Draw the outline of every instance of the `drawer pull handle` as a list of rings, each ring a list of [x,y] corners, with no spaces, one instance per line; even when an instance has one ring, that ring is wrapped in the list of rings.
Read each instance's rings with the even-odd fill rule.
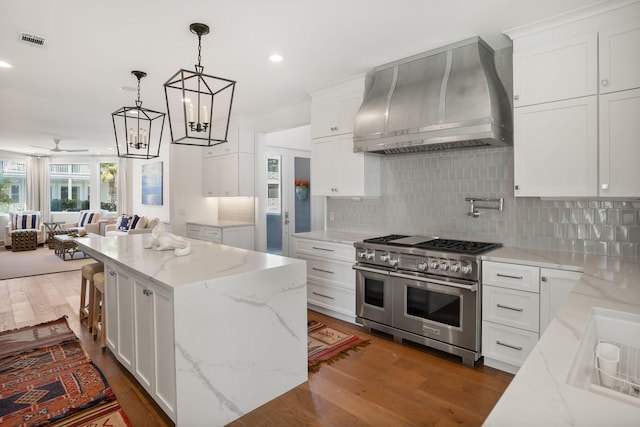
[[[332,274],[336,274],[332,271],[326,270],[314,267],[312,267],[312,271],[313,270],[325,273]]]
[[[507,274],[496,273],[497,277],[509,278],[513,279],[522,280],[523,278],[523,276],[506,275]]]
[[[522,308],[518,308],[507,306],[505,306],[500,304],[496,304],[497,307],[500,308],[506,309],[519,312],[523,312],[523,310]]]
[[[335,252],[335,250],[331,249],[324,248],[318,247],[313,246],[312,249],[316,250],[320,250],[330,252]]]
[[[111,276],[116,276],[117,273],[113,270],[110,270],[109,273]]]
[[[497,344],[506,347],[516,350],[521,351],[523,350],[523,347],[520,346],[516,346],[501,342],[502,341],[497,340],[496,343]]]
[[[315,295],[329,299],[334,300],[335,298],[330,296],[318,293],[314,291],[315,292],[311,292]]]
[[[143,289],[142,293],[144,293],[142,294],[146,296],[150,296],[154,293],[152,291],[147,289]]]

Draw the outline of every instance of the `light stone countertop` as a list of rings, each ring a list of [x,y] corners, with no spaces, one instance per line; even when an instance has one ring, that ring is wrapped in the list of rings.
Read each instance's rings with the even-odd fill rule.
[[[204,226],[209,226],[223,228],[233,227],[248,226],[253,226],[256,224],[249,222],[238,221],[232,220],[191,220],[186,222],[188,224],[192,224]]]
[[[485,422],[485,426],[617,426],[640,426],[640,406],[634,406],[569,385],[567,380],[574,357],[583,336],[592,308],[599,307],[632,313],[640,314],[640,258],[619,258],[537,250],[527,250],[505,247],[493,251],[483,256],[482,260],[519,263],[549,268],[558,268],[584,272],[566,302],[560,309],[521,368]]]
[[[144,248],[144,242],[150,235],[139,234],[124,236],[109,236],[105,237],[93,235],[76,239],[80,250],[86,249],[88,254],[97,253],[118,265],[135,271],[163,286],[170,288],[243,274],[247,274],[296,263],[304,263],[299,260],[212,243],[198,240],[190,239],[192,252],[188,256],[176,257],[173,250],[159,251]]]
[[[293,237],[296,237],[314,240],[324,241],[347,244],[352,244],[367,238],[378,237],[380,234],[375,235],[340,231],[332,231],[324,230],[322,231],[316,231],[300,233],[295,233]]]

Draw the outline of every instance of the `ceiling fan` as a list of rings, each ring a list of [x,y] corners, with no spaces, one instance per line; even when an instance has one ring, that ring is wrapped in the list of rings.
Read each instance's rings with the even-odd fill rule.
[[[55,145],[55,147],[51,148],[32,145],[30,146],[37,148],[50,150],[52,152],[85,152],[90,150],[88,149],[63,149],[59,147],[60,139],[54,137],[53,141]]]

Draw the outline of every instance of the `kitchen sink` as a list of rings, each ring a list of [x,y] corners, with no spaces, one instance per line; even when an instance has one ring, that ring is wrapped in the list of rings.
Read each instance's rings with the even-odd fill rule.
[[[568,384],[630,404],[640,407],[640,315],[619,311],[596,307],[592,309],[585,333],[573,360],[567,380]]]

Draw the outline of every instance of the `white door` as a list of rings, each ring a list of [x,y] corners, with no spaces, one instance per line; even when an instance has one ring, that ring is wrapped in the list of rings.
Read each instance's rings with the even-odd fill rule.
[[[311,204],[312,200],[309,189],[311,183],[310,168],[310,152],[306,151],[272,147],[267,147],[265,160],[266,165],[266,172],[265,187],[267,196],[264,208],[266,217],[266,252],[286,256],[294,256],[295,249],[292,239],[294,233],[311,231]]]

